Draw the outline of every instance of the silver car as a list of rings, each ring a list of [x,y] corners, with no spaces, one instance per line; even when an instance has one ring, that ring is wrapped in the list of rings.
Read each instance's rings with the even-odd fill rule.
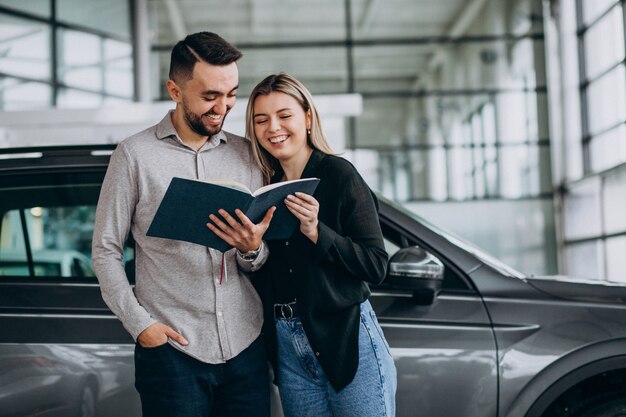
[[[605,417],[626,416],[626,287],[605,282],[572,280],[565,277],[529,277],[515,271],[385,199],[380,198],[380,221],[391,258],[385,283],[372,289],[372,301],[398,368],[397,415],[433,417]],[[89,256],[93,216],[111,145],[61,148],[15,149],[0,151],[0,260],[3,252],[22,252],[24,268],[0,276],[0,416],[140,416],[140,407],[133,383],[133,341],[102,301],[96,279],[85,274],[54,274],[37,267],[37,254],[45,250],[79,252]],[[133,282],[133,242],[130,238],[126,250],[127,273]]]

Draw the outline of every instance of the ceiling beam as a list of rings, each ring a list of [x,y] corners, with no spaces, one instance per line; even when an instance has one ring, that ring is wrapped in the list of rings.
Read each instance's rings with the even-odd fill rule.
[[[381,2],[380,0],[367,0],[363,13],[359,21],[357,26],[358,30],[362,33],[366,32],[370,27],[376,15],[377,10]]]
[[[448,37],[453,39],[458,38],[466,34],[466,32],[482,11],[487,0],[473,0],[468,2],[458,16],[457,20],[452,24],[447,34]],[[429,69],[434,70],[444,61],[446,54],[446,47],[441,47],[436,50],[435,54],[429,63]]]

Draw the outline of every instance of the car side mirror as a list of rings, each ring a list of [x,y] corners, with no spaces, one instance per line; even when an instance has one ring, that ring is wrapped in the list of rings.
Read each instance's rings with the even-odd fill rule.
[[[444,265],[439,259],[427,251],[417,246],[413,246],[401,249],[392,256],[389,261],[387,281],[392,288],[413,291],[414,301],[420,305],[432,305],[441,290],[444,276]]]

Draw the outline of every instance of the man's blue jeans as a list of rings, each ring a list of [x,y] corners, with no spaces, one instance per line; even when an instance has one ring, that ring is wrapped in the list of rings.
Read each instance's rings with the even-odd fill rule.
[[[143,417],[243,417],[270,417],[269,386],[269,371],[263,339],[260,337],[236,357],[222,364],[209,364],[201,362],[179,351],[167,343],[154,348],[144,348],[137,344],[135,350],[135,385],[141,397]]]
[[[309,343],[302,326],[300,319],[296,317],[288,320],[280,319],[276,320],[279,359],[278,370],[280,395],[285,417],[395,417],[395,395],[397,383],[396,369],[389,348],[370,303],[366,301],[361,304],[361,315],[359,335],[359,364],[354,380],[337,394],[327,379]]]

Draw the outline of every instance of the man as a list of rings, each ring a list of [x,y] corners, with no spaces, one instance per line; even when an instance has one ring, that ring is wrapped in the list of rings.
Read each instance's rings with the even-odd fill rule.
[[[172,52],[167,89],[176,106],[160,123],[122,141],[113,153],[103,185],[97,209],[93,243],[93,264],[100,283],[104,300],[137,342],[135,350],[136,386],[141,398],[144,417],[165,416],[269,416],[269,378],[264,345],[259,338],[262,321],[261,302],[248,279],[241,271],[255,271],[266,261],[268,251],[261,239],[274,213],[272,208],[258,225],[239,214],[239,221],[225,214],[223,226],[230,229],[228,240],[236,248],[223,254],[212,249],[189,243],[146,236],[147,229],[173,176],[196,179],[227,178],[243,183],[253,190],[263,185],[261,172],[254,162],[249,141],[223,131],[224,119],[235,103],[238,84],[237,61],[243,54],[216,34],[203,32],[190,35],[176,45]],[[133,292],[124,271],[122,251],[130,230],[136,243],[136,284]],[[185,207],[181,207],[180,217],[185,216]]]

